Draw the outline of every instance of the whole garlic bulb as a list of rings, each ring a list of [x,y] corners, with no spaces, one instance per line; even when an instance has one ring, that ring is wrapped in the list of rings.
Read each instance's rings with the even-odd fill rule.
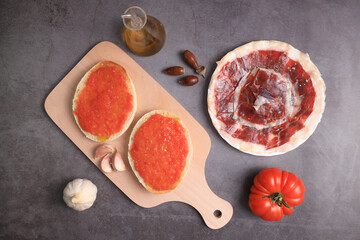
[[[63,192],[63,198],[65,202],[67,205],[75,210],[80,211],[86,210],[92,206],[96,198],[97,191],[97,187],[89,180],[85,179],[80,179],[78,178],[68,183]]]

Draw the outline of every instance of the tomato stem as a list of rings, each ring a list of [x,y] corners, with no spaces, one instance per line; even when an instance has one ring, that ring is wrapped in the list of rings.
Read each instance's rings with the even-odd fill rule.
[[[283,194],[281,192],[277,192],[275,193],[274,193],[270,195],[263,197],[264,198],[270,198],[271,200],[272,205],[273,207],[273,203],[274,203],[280,207],[284,206],[288,208],[293,208],[289,206],[283,198]]]

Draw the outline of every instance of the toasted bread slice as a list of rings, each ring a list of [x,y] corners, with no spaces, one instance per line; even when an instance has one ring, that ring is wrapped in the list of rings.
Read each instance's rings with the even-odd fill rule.
[[[125,69],[121,66],[113,62],[109,61],[101,61],[89,70],[83,77],[78,84],[76,90],[73,100],[73,106],[72,104],[73,114],[76,122],[80,129],[85,135],[88,138],[94,141],[101,142],[106,142],[111,141],[119,137],[127,130],[131,123],[134,117],[136,110],[137,105],[136,94],[134,86],[132,82]],[[85,89],[87,85],[86,85],[91,75],[101,68],[106,67],[115,67],[125,78],[128,93],[132,96],[129,103],[133,106],[126,112],[121,113],[123,114],[127,114],[126,119],[122,126],[118,131],[114,132],[107,136],[99,136],[94,133],[85,130],[82,126],[76,113],[78,106],[78,101],[80,93]],[[98,80],[101,81],[101,79]]]
[[[164,110],[154,110],[144,115],[136,124],[132,131],[129,142],[128,149],[128,157],[130,165],[132,169],[139,181],[149,192],[159,194],[168,192],[176,188],[180,182],[181,182],[185,175],[191,162],[193,154],[193,148],[190,136],[188,131],[185,126],[180,119],[180,118],[169,112]],[[135,168],[135,162],[139,160],[134,158],[132,155],[132,148],[134,143],[135,137],[140,127],[149,120],[152,116],[158,114],[164,117],[171,118],[177,121],[181,126],[184,129],[182,133],[186,140],[187,148],[188,152],[186,157],[184,166],[180,174],[173,184],[169,185],[167,189],[157,189],[154,187],[149,185],[149,183],[144,180],[144,178],[139,171]],[[158,178],[154,175],[165,173],[171,168],[176,166],[172,165],[165,169],[163,167],[161,172],[155,165],[162,163],[147,162],[147,167],[152,169],[149,170],[153,175],[150,177]],[[178,160],[170,159],[171,164]],[[166,181],[167,181],[170,176],[164,176]],[[171,137],[170,139],[166,139],[166,141],[171,141]],[[170,126],[163,126],[165,130],[165,128]],[[150,149],[150,151],[154,149]],[[168,154],[172,155],[171,153]]]

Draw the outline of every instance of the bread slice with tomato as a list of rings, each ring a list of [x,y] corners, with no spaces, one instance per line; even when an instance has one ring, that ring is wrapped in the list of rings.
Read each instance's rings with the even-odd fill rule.
[[[78,84],[73,99],[72,108],[74,117],[77,124],[86,137],[94,141],[101,142],[105,142],[113,140],[121,136],[129,127],[135,115],[137,104],[135,88],[131,80],[124,67],[114,62],[108,61],[101,61],[91,68],[82,78]]]
[[[163,110],[154,110],[144,115],[136,124],[132,131],[129,142],[128,149],[128,157],[130,165],[132,169],[139,181],[149,192],[159,194],[169,192],[177,187],[184,177],[190,165],[193,154],[193,148],[189,132],[179,117],[170,112]]]

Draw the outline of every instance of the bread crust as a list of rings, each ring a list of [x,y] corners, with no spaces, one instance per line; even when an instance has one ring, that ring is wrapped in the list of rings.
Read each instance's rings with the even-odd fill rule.
[[[78,126],[85,136],[90,139],[97,142],[108,142],[114,140],[122,135],[129,127],[135,115],[136,110],[137,106],[137,101],[135,89],[131,79],[124,68],[120,65],[111,61],[101,61],[92,67],[82,78],[78,84],[75,92],[72,104],[73,115]],[[130,112],[128,117],[120,131],[110,136],[106,140],[102,141],[96,136],[82,129],[79,123],[78,118],[74,113],[77,107],[77,99],[80,92],[85,88],[87,80],[88,80],[91,74],[97,70],[103,67],[115,67],[125,76],[126,80],[126,84],[128,87],[130,93],[133,97],[133,108]]]
[[[278,41],[254,41],[239,47],[229,52],[217,63],[217,67],[214,72],[211,79],[208,90],[208,111],[214,126],[225,141],[238,150],[254,155],[261,156],[272,156],[285,153],[294,149],[303,143],[312,135],[321,119],[325,106],[325,93],[326,87],[320,72],[310,59],[309,55],[301,52],[290,45],[286,43]],[[240,139],[234,138],[229,134],[222,130],[225,124],[216,118],[217,113],[215,107],[215,92],[218,76],[223,66],[229,62],[247,55],[256,50],[274,50],[287,52],[290,58],[300,63],[305,71],[311,76],[313,86],[315,90],[316,94],[313,111],[305,122],[305,127],[297,132],[291,137],[289,142],[275,148],[267,149],[262,145],[257,144],[244,141]],[[241,127],[240,122],[238,127]]]
[[[128,155],[129,163],[135,175],[139,181],[145,188],[147,190],[152,193],[159,194],[169,192],[176,188],[180,183],[186,174],[190,165],[192,159],[193,153],[193,148],[189,132],[179,117],[178,117],[174,114],[165,110],[155,110],[145,114],[145,115],[140,118],[134,127],[130,136],[128,147]],[[144,123],[154,114],[159,114],[163,116],[172,118],[176,120],[182,125],[185,130],[184,134],[187,140],[188,144],[189,151],[186,159],[186,163],[184,168],[178,181],[173,185],[171,189],[160,191],[154,189],[146,184],[144,180],[140,175],[138,171],[135,168],[134,164],[134,160],[131,155],[130,151],[134,140],[134,137],[137,131],[141,126]]]

